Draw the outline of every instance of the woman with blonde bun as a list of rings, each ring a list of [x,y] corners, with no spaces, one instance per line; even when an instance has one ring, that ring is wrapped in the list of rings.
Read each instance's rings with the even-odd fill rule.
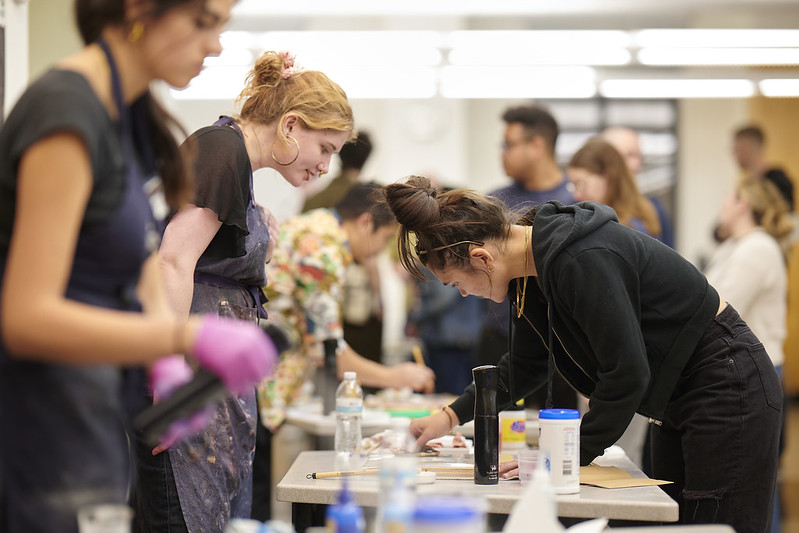
[[[180,316],[203,311],[256,324],[266,317],[262,287],[266,284],[265,263],[270,260],[279,228],[270,212],[256,203],[253,192],[253,172],[264,167],[273,169],[295,188],[328,172],[332,156],[355,137],[353,114],[344,91],[322,72],[298,69],[290,52],[265,52],[257,59],[238,98],[240,109],[236,116],[222,116],[212,125],[199,129],[189,138],[197,155],[194,164],[196,180],[194,197],[170,217],[159,252],[167,296],[172,309]],[[255,387],[230,395],[216,405],[207,429],[170,446],[166,443],[152,450],[143,443],[136,443],[142,469],[137,495],[136,529],[150,533],[162,531],[223,531],[232,518],[250,518],[252,497],[253,459],[256,443],[257,407]]]

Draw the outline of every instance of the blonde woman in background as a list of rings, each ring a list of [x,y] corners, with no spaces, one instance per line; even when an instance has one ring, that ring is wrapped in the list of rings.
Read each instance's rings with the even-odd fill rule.
[[[766,179],[745,178],[728,194],[723,204],[718,227],[721,233],[728,236],[714,251],[705,270],[708,280],[721,296],[734,306],[764,345],[781,380],[785,356],[783,347],[787,332],[787,272],[784,242],[788,240],[794,230],[794,219],[785,198],[774,183]],[[775,505],[771,533],[779,532],[779,502],[780,493],[779,488],[775,495]],[[780,454],[783,449],[784,435],[780,438]],[[783,426],[785,413],[783,408]]]
[[[641,193],[621,154],[612,144],[599,137],[595,137],[588,140],[573,156],[568,166],[567,172],[573,187],[576,201],[592,201],[606,204],[616,211],[620,223],[659,239],[662,233],[659,217],[653,203]]]

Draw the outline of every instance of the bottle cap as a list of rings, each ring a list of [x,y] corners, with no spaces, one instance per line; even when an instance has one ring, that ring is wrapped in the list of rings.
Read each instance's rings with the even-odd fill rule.
[[[356,372],[352,371],[348,371],[344,372],[343,376],[345,380],[355,380],[357,375]]]
[[[561,420],[566,419],[580,419],[580,414],[579,410],[573,409],[544,409],[539,411],[539,419]]]

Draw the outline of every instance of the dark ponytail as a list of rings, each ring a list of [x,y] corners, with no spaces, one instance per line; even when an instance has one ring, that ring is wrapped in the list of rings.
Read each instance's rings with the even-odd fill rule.
[[[505,241],[508,236],[511,221],[504,205],[497,200],[466,189],[453,189],[446,192],[433,186],[429,179],[421,176],[411,176],[403,183],[390,184],[384,187],[383,194],[386,202],[401,226],[398,242],[399,261],[407,271],[421,279],[425,279],[418,266],[417,261],[433,269],[440,270],[452,266],[463,267],[469,263],[469,245],[476,243],[483,243],[490,239]]]

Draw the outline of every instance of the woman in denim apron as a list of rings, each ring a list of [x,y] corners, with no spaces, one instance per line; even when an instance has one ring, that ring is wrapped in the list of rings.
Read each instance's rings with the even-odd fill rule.
[[[272,168],[294,187],[328,172],[331,156],[355,136],[352,113],[344,92],[321,72],[294,70],[292,57],[286,53],[266,52],[257,60],[240,99],[243,103],[239,117],[222,117],[213,125],[196,131],[191,138],[198,155],[195,166],[197,179],[195,199],[172,216],[166,230],[161,250],[167,293],[173,308],[179,315],[206,311],[255,323],[265,316],[262,288],[266,283],[265,266],[274,245],[269,236],[278,232],[272,215],[255,203],[252,172],[262,168]],[[136,451],[143,468],[137,491],[136,530],[150,532],[164,531],[221,532],[232,518],[249,518],[252,498],[252,466],[256,441],[257,411],[254,388],[243,393],[229,395],[216,406],[207,429],[167,448],[163,445],[153,450],[139,441]]]
[[[76,532],[78,508],[101,503],[125,503],[132,473],[125,431],[127,412],[123,395],[128,374],[122,367],[135,368],[194,345],[201,320],[174,319],[158,289],[156,264],[151,257],[159,245],[158,208],[167,199],[175,206],[188,189],[188,169],[183,167],[177,144],[166,133],[172,125],[150,96],[149,83],[157,77],[175,86],[184,86],[199,72],[204,57],[220,53],[219,36],[234,0],[181,1],[153,0],[143,6],[118,0],[78,2],[75,14],[87,46],[33,82],[16,104],[0,133],[0,275],[2,279],[0,322],[0,437],[3,491],[0,530],[11,533]]]

